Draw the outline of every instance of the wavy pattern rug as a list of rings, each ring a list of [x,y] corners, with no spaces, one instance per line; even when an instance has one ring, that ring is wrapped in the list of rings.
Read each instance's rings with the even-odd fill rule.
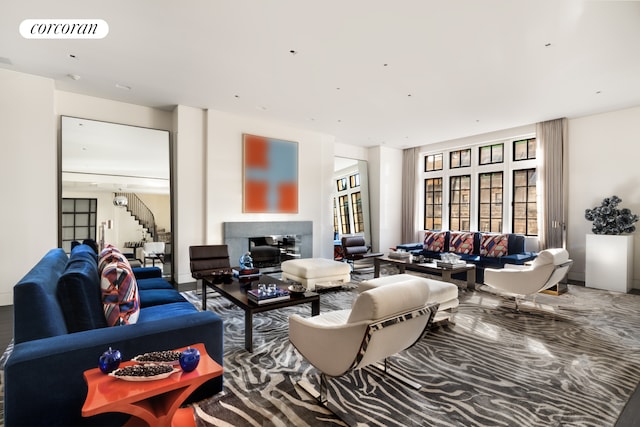
[[[560,296],[538,295],[535,303],[523,302],[518,313],[512,300],[493,294],[485,287],[475,291],[460,290],[460,305],[453,324],[435,327],[417,345],[393,358],[394,367],[421,384],[423,389],[416,391],[376,371],[367,369],[329,381],[329,394],[332,410],[340,415],[349,426],[613,426],[640,378],[640,296],[603,291],[569,285],[569,292]],[[302,378],[318,383],[317,371],[302,358],[288,341],[287,320],[292,313],[310,315],[310,307],[300,306],[254,316],[254,353],[247,353],[243,347],[244,313],[223,298],[212,293],[208,306],[225,320],[225,392],[195,404],[198,426],[302,426],[345,425],[295,384]],[[325,291],[321,296],[321,312],[349,307],[356,294],[353,290]],[[194,292],[185,292],[186,297],[198,307],[200,303]]]

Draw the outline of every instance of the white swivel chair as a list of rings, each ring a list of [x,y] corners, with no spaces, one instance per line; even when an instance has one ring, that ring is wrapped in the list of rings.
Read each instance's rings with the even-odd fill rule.
[[[439,304],[427,305],[429,290],[418,282],[402,282],[397,284],[377,287],[359,294],[350,309],[330,312],[308,318],[293,314],[289,319],[289,339],[294,346],[320,373],[320,391],[318,392],[306,380],[297,383],[324,405],[327,401],[327,376],[336,377],[357,369],[384,361],[383,370],[390,375],[400,377],[395,373],[388,370],[387,358],[410,347],[421,339],[427,328],[431,323]],[[420,384],[412,383],[409,379],[399,377],[401,381],[420,389]]]
[[[145,242],[143,246],[143,258],[144,266],[146,266],[147,260],[152,260],[152,265],[155,266],[155,261],[158,260],[162,263],[164,263],[165,249],[165,242]]]
[[[573,261],[569,257],[568,252],[562,248],[542,250],[538,255],[529,265],[521,266],[510,266],[503,269],[496,269],[486,268],[484,271],[484,284],[505,293],[514,295],[515,299],[516,309],[518,309],[518,297],[525,297],[529,295],[534,295],[541,291],[557,285],[559,281],[563,279],[572,265]]]

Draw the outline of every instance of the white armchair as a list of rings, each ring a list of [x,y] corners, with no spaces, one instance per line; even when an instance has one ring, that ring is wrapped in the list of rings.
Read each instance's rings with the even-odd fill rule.
[[[387,358],[410,347],[420,339],[431,322],[438,308],[438,304],[426,305],[429,294],[429,289],[418,282],[402,282],[396,284],[377,287],[361,293],[354,302],[351,309],[329,312],[309,318],[293,315],[289,318],[289,338],[294,346],[320,373],[320,392],[316,391],[308,382],[302,381],[297,383],[322,403],[326,403],[326,376],[338,377],[349,372],[385,360],[384,371],[393,376],[394,372],[387,372]],[[410,383],[406,378],[400,379]],[[421,386],[413,384],[417,389]]]
[[[486,268],[484,272],[484,284],[505,293],[511,294],[515,296],[516,309],[518,309],[518,296],[525,297],[529,295],[534,295],[541,291],[554,286],[566,275],[573,262],[569,257],[568,252],[562,248],[542,250],[535,259],[528,266],[515,266],[512,268],[496,269]]]
[[[143,262],[145,267],[148,259],[152,261],[152,265],[155,266],[155,261],[158,260],[162,263],[164,263],[165,249],[165,242],[145,242],[143,246]]]

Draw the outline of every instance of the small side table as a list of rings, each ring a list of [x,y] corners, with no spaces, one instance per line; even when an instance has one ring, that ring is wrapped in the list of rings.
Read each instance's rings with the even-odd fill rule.
[[[82,416],[87,417],[109,412],[119,412],[133,415],[124,426],[147,426],[151,427],[162,426],[176,426],[195,425],[193,410],[189,408],[180,408],[180,404],[200,386],[209,380],[222,375],[224,369],[208,356],[204,344],[195,344],[190,347],[199,349],[201,356],[200,361],[196,369],[189,373],[177,372],[165,379],[139,382],[131,382],[115,378],[104,374],[97,368],[85,371],[84,376],[88,386],[88,392],[82,410]],[[122,367],[136,363],[129,361],[121,364]]]

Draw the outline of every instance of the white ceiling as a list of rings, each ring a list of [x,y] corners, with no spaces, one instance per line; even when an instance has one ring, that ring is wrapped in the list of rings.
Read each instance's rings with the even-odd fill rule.
[[[574,117],[640,105],[640,3],[636,1],[500,0],[327,0],[321,1],[277,0],[123,1],[44,0],[4,1],[0,15],[0,67],[50,77],[58,89],[133,103],[169,109],[177,104],[226,111],[335,135],[337,142],[366,146],[382,145],[404,148],[493,131],[561,117]],[[110,25],[107,37],[100,40],[27,40],[17,31],[23,19],[84,18],[102,19]],[[78,81],[68,77],[69,73],[80,77]]]

